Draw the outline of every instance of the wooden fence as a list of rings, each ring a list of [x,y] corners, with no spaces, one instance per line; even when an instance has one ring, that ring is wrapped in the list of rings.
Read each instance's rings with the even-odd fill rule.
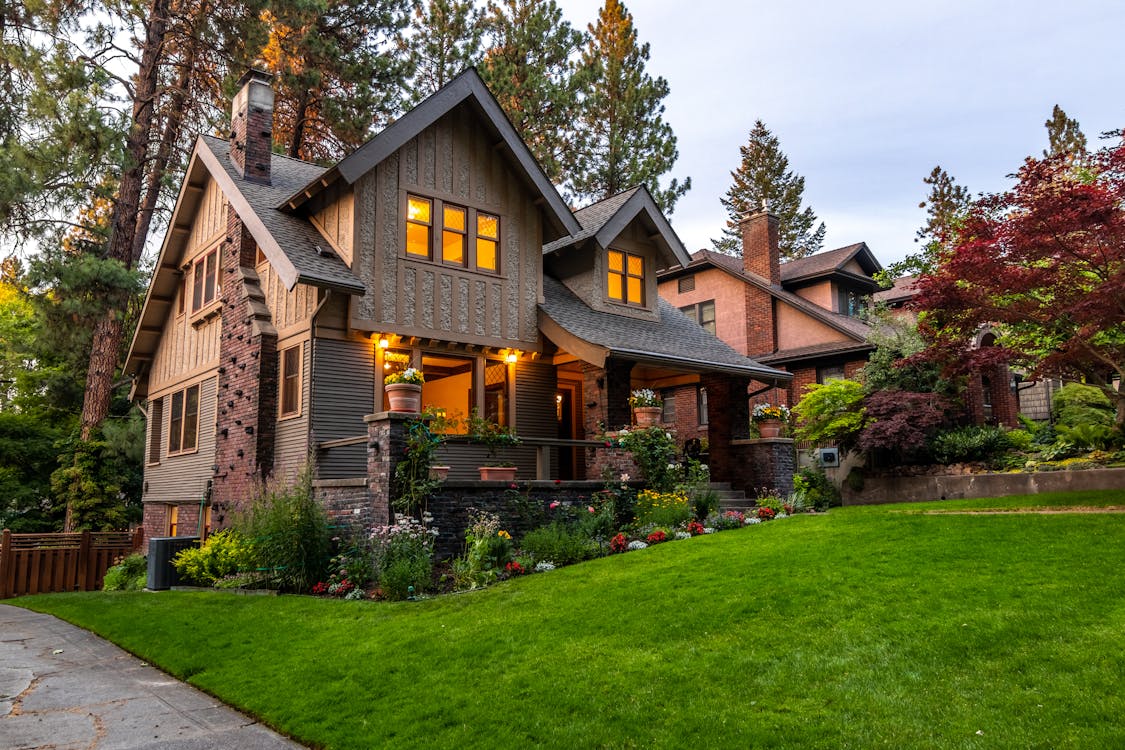
[[[25,594],[100,590],[105,573],[115,560],[139,549],[143,541],[143,529],[139,528],[132,532],[100,532],[15,534],[5,529],[0,537],[0,599]]]

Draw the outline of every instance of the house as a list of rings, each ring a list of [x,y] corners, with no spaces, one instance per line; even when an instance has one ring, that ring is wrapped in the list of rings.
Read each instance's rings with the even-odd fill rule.
[[[782,389],[761,381],[750,396],[757,403],[779,403],[790,406],[798,401],[806,385],[834,378],[854,378],[873,348],[867,339],[871,328],[859,317],[870,295],[879,288],[873,277],[882,267],[863,242],[784,263],[780,262],[777,218],[763,209],[742,220],[743,256],[739,258],[703,249],[691,255],[691,261],[681,267],[664,269],[659,275],[660,295],[745,357],[792,373],[792,381]],[[665,393],[666,401],[674,404],[666,421],[676,424],[681,435],[694,429],[699,438],[708,436],[708,426],[691,408],[691,404],[707,398],[689,390],[675,388]]]
[[[403,445],[403,417],[387,411],[383,376],[410,366],[424,371],[423,404],[453,417],[476,413],[518,432],[524,443],[510,452],[524,479],[597,480],[608,458],[591,438],[630,423],[630,389],[685,382],[707,384],[717,479],[749,484],[746,438],[746,391],[751,380],[785,387],[789,374],[747,358],[707,333],[658,295],[656,270],[690,262],[682,244],[644,187],[629,191],[576,212],[565,205],[478,76],[471,68],[338,163],[323,167],[271,153],[272,93],[268,75],[251,71],[233,102],[230,140],[201,136],[194,146],[125,366],[134,379],[133,397],[148,408],[147,449],[143,500],[146,536],[187,535],[218,524],[267,477],[291,478],[311,457],[317,494],[334,516],[365,524],[388,522],[391,477]],[[449,479],[468,488],[483,457],[480,446],[453,440],[442,449],[453,469]]]

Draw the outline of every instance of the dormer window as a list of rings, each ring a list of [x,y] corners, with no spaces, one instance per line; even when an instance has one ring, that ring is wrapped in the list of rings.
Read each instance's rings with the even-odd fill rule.
[[[406,239],[405,248],[407,257],[439,261],[444,264],[494,273],[498,270],[498,257],[500,217],[471,208],[415,195],[408,195],[405,228]],[[440,216],[440,246],[434,247],[435,216]]]
[[[644,260],[641,256],[617,250],[608,250],[607,295],[611,300],[627,304],[640,306],[644,306]]]
[[[839,312],[850,317],[859,317],[863,314],[867,307],[868,301],[868,296],[862,292],[851,289],[839,289]]]

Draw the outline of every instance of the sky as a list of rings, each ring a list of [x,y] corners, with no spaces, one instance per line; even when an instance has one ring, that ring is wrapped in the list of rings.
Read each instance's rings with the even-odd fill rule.
[[[670,221],[689,252],[710,246],[727,218],[719,200],[726,192],[755,119],[761,119],[779,140],[792,170],[805,178],[805,202],[827,226],[824,250],[864,241],[884,266],[918,250],[914,237],[926,214],[918,205],[929,193],[922,180],[937,164],[974,193],[1004,190],[1026,156],[1040,154],[1047,145],[1045,123],[1056,103],[1078,122],[1093,147],[1101,132],[1125,127],[1125,0],[1020,1],[984,0],[857,0],[853,1],[627,0],[641,42],[650,43],[649,73],[669,81],[665,117],[676,133],[680,158],[670,175],[692,178],[692,188],[676,205]],[[557,0],[567,20],[580,29],[595,20],[604,0]]]

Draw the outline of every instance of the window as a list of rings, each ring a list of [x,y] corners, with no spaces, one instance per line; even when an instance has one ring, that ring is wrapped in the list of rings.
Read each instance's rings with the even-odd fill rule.
[[[484,414],[485,418],[494,423],[503,426],[508,426],[509,422],[508,413],[508,366],[505,362],[487,361],[485,368],[485,402]]]
[[[706,330],[713,335],[716,335],[716,319],[715,304],[714,300],[711,300],[692,305],[681,307],[680,310]]]
[[[194,451],[197,447],[199,415],[199,385],[195,385],[171,395],[171,404],[169,445],[168,451],[169,455]]]
[[[301,410],[301,379],[302,363],[301,359],[302,345],[298,345],[285,349],[280,354],[280,379],[281,383],[280,412],[281,417],[293,416],[299,414]]]
[[[679,293],[684,293],[696,290],[695,289],[695,277],[693,275],[679,278],[677,284],[677,289]]]
[[[166,514],[167,522],[167,536],[174,537],[178,535],[178,525],[179,507],[176,505],[168,505]]]
[[[215,301],[219,293],[218,276],[218,250],[216,249],[205,254],[194,263],[192,280],[193,294],[192,313],[197,312]]]
[[[676,418],[676,391],[668,389],[661,392],[662,404],[662,409],[661,418],[662,422],[675,422]]]
[[[612,249],[608,253],[607,294],[610,299],[632,305],[644,305],[644,259],[640,256]]]
[[[161,442],[161,436],[163,425],[163,399],[157,399],[149,402],[149,432],[148,463],[158,463],[160,460]]]
[[[498,257],[500,222],[499,216],[433,199],[407,195],[406,237],[406,253],[409,257],[430,259],[439,258],[443,263],[483,271],[496,272],[498,268]],[[434,255],[433,238],[433,217],[435,212],[441,216],[440,250],[438,255]]]
[[[697,412],[699,425],[707,425],[709,421],[707,393],[706,388],[700,386],[697,391]]]
[[[868,299],[866,295],[859,291],[844,289],[839,289],[839,312],[850,317],[858,317],[866,310]]]
[[[818,368],[817,377],[817,383],[824,384],[831,380],[840,380],[845,379],[845,368],[841,365]]]

